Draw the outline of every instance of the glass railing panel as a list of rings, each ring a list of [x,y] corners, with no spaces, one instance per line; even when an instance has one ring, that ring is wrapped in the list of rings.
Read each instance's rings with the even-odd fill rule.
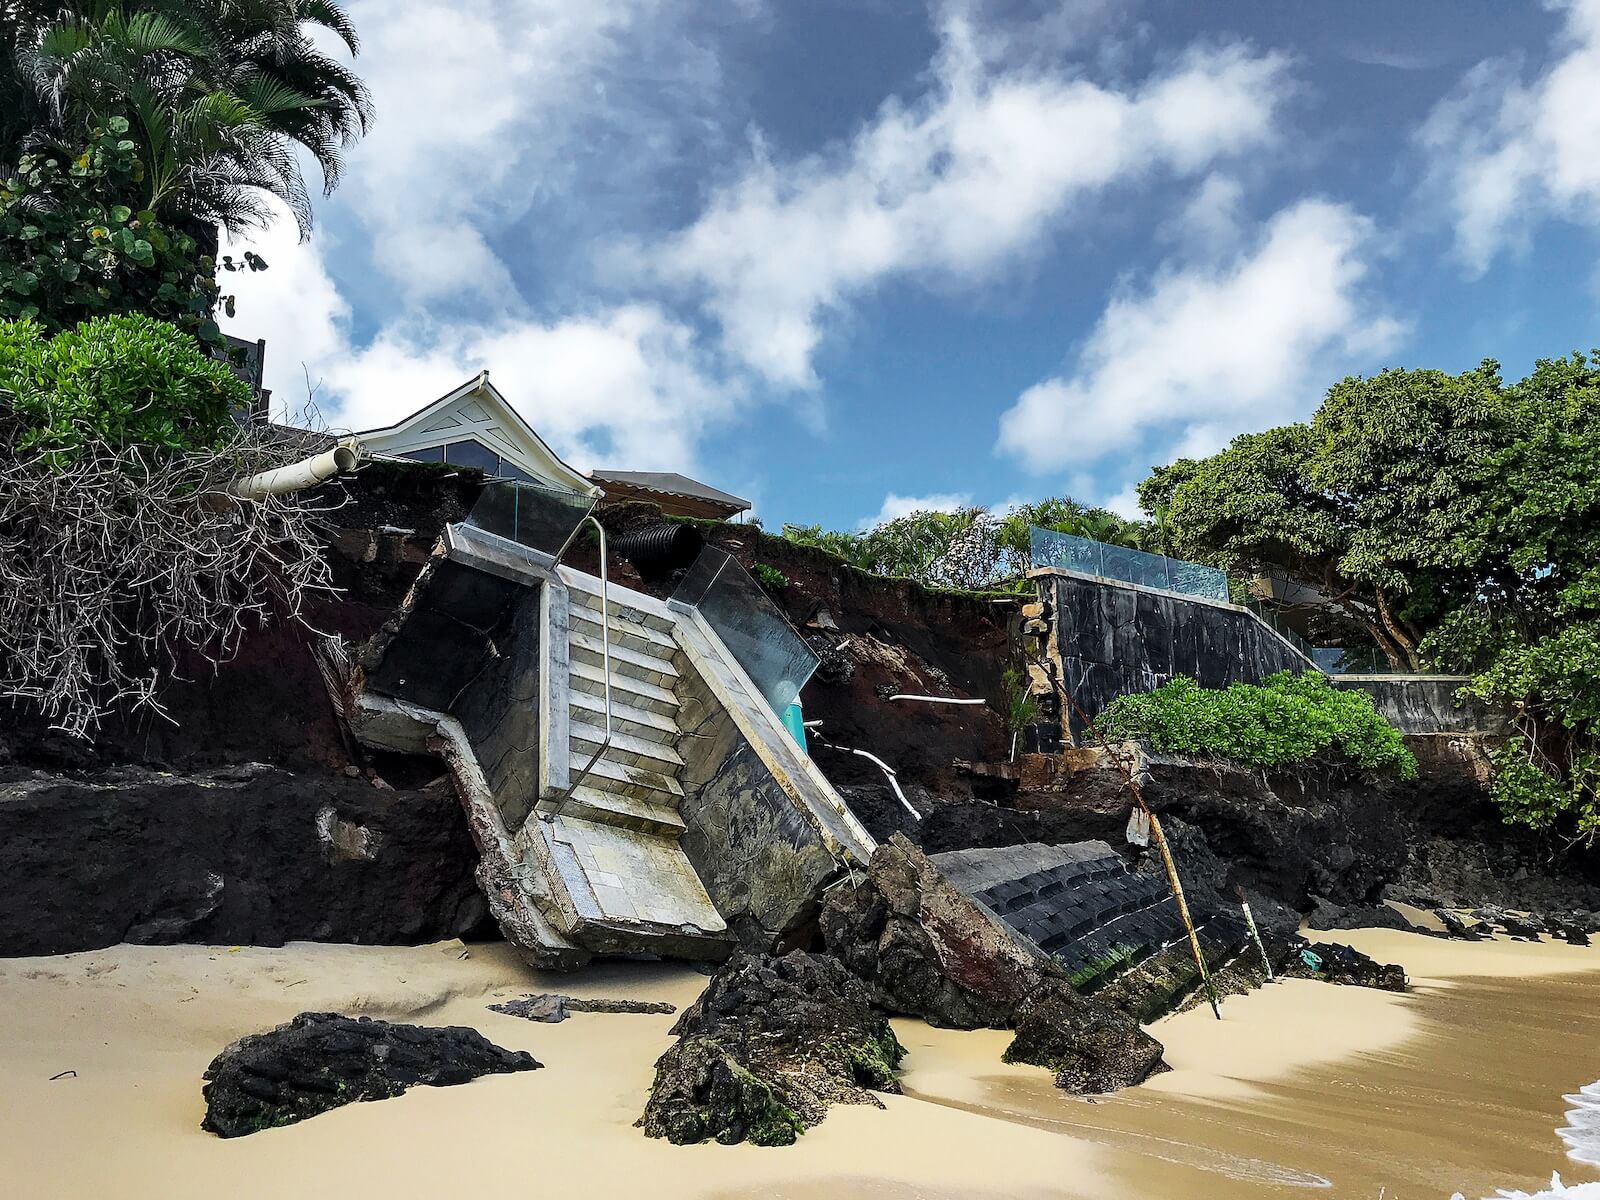
[[[1184,560],[1168,559],[1171,590],[1185,594],[1223,601],[1230,600],[1227,575],[1220,569]]]
[[[1103,575],[1101,555],[1102,543],[1038,527],[1030,527],[1030,559],[1035,568],[1050,567],[1098,576]]]
[[[733,557],[715,546],[706,546],[674,592],[674,600],[697,608],[779,717],[798,699],[799,692],[819,664],[818,656],[800,636],[762,588]]]
[[[533,483],[507,480],[488,481],[464,523],[552,555],[559,553],[596,504],[595,497]]]

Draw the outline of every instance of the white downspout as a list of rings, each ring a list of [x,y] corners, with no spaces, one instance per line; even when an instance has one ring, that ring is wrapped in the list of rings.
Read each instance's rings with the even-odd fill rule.
[[[298,462],[238,479],[231,486],[232,494],[241,498],[258,500],[268,496],[286,494],[314,486],[336,475],[354,470],[364,449],[357,438],[345,438],[328,451]]]

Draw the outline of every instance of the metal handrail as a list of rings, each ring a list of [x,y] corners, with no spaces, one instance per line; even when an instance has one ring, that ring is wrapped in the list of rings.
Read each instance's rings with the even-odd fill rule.
[[[602,524],[590,513],[584,519],[594,525],[599,535],[599,552],[601,591],[600,618],[604,675],[605,737],[575,779],[571,779],[566,787],[558,791],[553,816],[558,815],[575,790],[585,779],[608,749],[613,739],[613,728],[609,600],[606,533]],[[557,554],[552,567],[553,572],[558,570],[561,557],[572,544],[583,524],[581,520]]]

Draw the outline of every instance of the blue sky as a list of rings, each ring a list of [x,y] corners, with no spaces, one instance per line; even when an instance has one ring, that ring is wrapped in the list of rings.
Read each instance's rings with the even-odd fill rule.
[[[990,505],[1064,494],[1125,509],[1149,467],[1309,413],[1335,379],[1397,365],[1463,370],[1490,356],[1518,376],[1537,358],[1600,343],[1600,2],[1167,0],[414,0],[402,7],[350,0],[379,117],[304,245],[285,221],[251,239],[272,268],[242,281],[233,332],[266,339],[275,400],[295,412],[310,391],[330,425],[357,429],[387,424],[487,367],[500,390],[576,466],[681,470],[755,499],[761,518],[846,528],[919,506]]]

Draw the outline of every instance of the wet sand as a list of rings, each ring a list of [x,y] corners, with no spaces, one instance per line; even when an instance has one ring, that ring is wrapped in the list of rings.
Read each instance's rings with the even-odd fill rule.
[[[632,1129],[673,1017],[582,1014],[553,1027],[488,1012],[485,1004],[534,990],[692,1002],[705,980],[690,969],[661,965],[606,965],[572,977],[538,976],[501,946],[378,948],[297,944],[281,949],[124,948],[46,959],[0,961],[0,1173],[7,1196],[117,1198],[498,1195],[829,1198],[1268,1197],[1331,1189],[1331,1195],[1396,1199],[1491,1196],[1498,1187],[1536,1190],[1558,1169],[1569,1183],[1600,1178],[1600,1169],[1570,1161],[1557,1134],[1569,1094],[1600,1077],[1600,950],[1501,942],[1472,946],[1380,930],[1338,936],[1409,969],[1417,988],[1406,997],[1292,981],[1226,1001],[1220,1025],[1202,1007],[1158,1025],[1173,1070],[1143,1087],[1090,1104],[1055,1091],[1046,1072],[1000,1064],[1006,1033],[937,1031],[917,1022],[895,1022],[909,1050],[904,1097],[886,1097],[887,1109],[838,1107],[793,1149],[670,1147]],[[476,1027],[503,1046],[531,1051],[547,1069],[348,1107],[294,1126],[226,1142],[200,1131],[199,1073],[223,1045],[310,1008]]]

